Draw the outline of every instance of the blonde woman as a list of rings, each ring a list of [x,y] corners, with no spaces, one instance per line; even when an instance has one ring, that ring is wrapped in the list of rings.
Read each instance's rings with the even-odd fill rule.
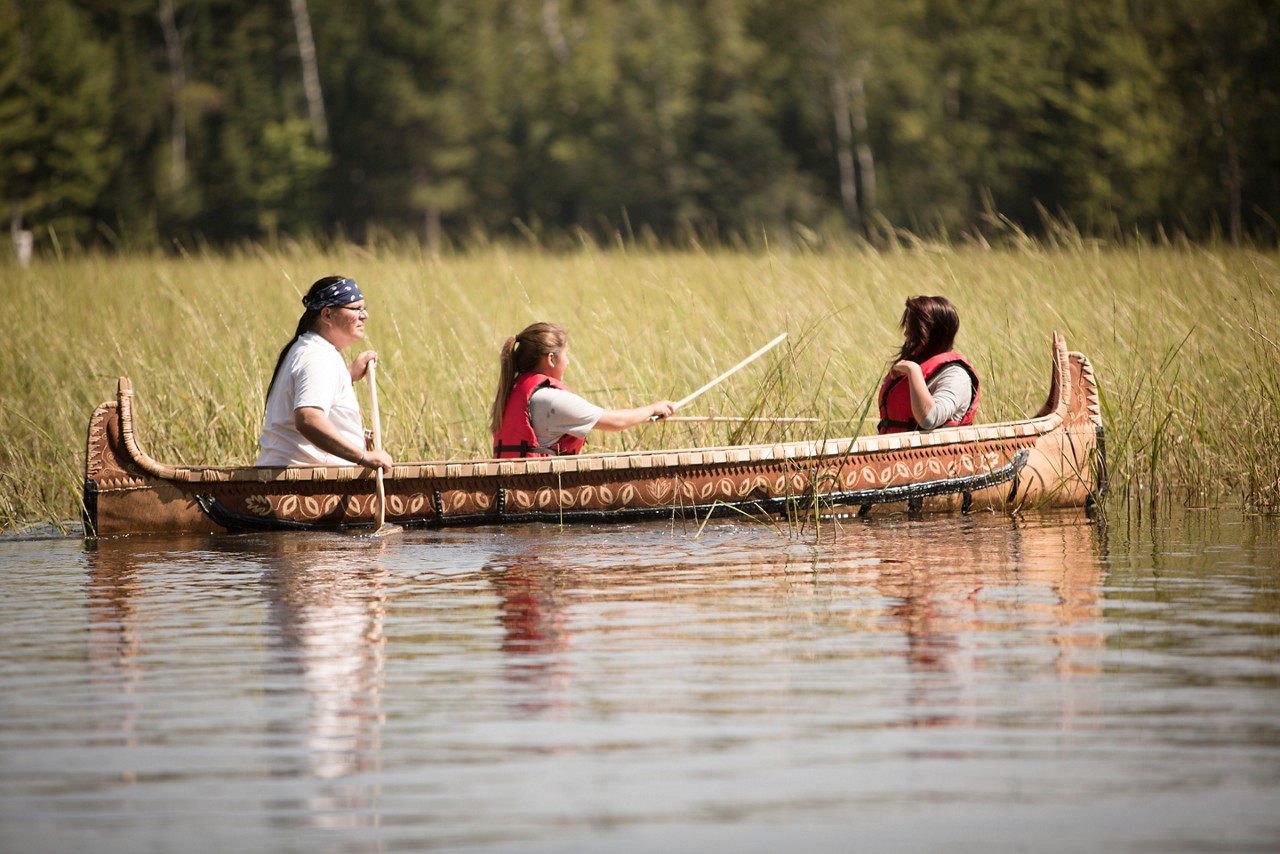
[[[647,406],[625,409],[604,409],[589,402],[570,391],[562,380],[570,362],[568,336],[562,327],[550,323],[534,323],[505,342],[500,353],[500,375],[491,411],[490,429],[494,437],[494,456],[500,458],[578,454],[591,430],[621,431],[653,419],[671,415],[676,407],[670,400],[659,400]]]

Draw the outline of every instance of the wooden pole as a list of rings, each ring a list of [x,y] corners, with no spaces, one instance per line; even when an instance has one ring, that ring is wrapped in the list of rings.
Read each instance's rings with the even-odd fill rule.
[[[741,423],[750,422],[773,423],[821,423],[821,419],[800,417],[739,417],[717,416],[671,416],[661,419],[664,423],[668,422],[687,423]]]
[[[784,332],[751,355],[700,388],[675,403],[675,409],[679,409],[722,381],[754,361],[781,342],[787,337],[787,333]]]

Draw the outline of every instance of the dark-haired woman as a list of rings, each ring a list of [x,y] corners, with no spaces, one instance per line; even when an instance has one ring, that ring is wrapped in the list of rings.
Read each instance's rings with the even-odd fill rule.
[[[918,296],[907,299],[900,323],[904,336],[904,343],[882,384],[879,396],[879,433],[902,432],[972,424],[977,411],[980,389],[977,373],[967,359],[953,348],[959,325],[958,311],[944,296]]]
[[[363,296],[353,278],[330,276],[316,281],[303,299],[305,309],[293,338],[280,352],[267,393],[265,425],[259,440],[261,451],[255,465],[272,467],[358,465],[391,473],[393,460],[385,451],[367,449],[359,404],[352,383],[361,380],[377,357],[376,351],[366,350],[347,365],[340,351],[365,338],[364,324],[368,314]]]
[[[534,323],[504,343],[500,356],[500,375],[491,413],[490,429],[494,437],[494,457],[502,458],[578,454],[590,430],[619,431],[674,413],[675,406],[670,400],[661,400],[647,406],[627,409],[602,409],[568,390],[562,380],[569,361],[568,336],[560,326],[548,323]]]

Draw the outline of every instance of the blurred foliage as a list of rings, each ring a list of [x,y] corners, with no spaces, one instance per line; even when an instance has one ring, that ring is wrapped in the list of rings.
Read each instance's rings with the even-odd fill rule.
[[[282,237],[414,237],[436,248],[514,237],[552,246],[582,239],[638,239],[679,246],[860,236],[879,244],[901,233],[992,240],[991,222],[1014,223],[1019,233],[1043,234],[1050,220],[1105,237],[1136,232],[1275,243],[1280,195],[1280,6],[1272,0],[796,0],[385,0],[374,3],[316,0],[0,0],[0,189],[16,221],[35,232],[40,250],[99,242],[124,247],[221,245]]]

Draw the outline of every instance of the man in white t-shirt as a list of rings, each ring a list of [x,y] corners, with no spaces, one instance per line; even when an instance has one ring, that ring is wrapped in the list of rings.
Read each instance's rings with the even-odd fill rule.
[[[352,384],[365,376],[369,365],[377,359],[376,351],[368,350],[358,355],[350,365],[345,364],[340,351],[364,338],[364,324],[368,314],[364,299],[354,280],[334,275],[316,281],[303,299],[306,310],[300,319],[294,338],[281,350],[268,392],[265,424],[259,440],[261,451],[255,465],[276,467],[291,466],[359,465],[391,472],[393,460],[385,451],[367,449],[359,404]]]

